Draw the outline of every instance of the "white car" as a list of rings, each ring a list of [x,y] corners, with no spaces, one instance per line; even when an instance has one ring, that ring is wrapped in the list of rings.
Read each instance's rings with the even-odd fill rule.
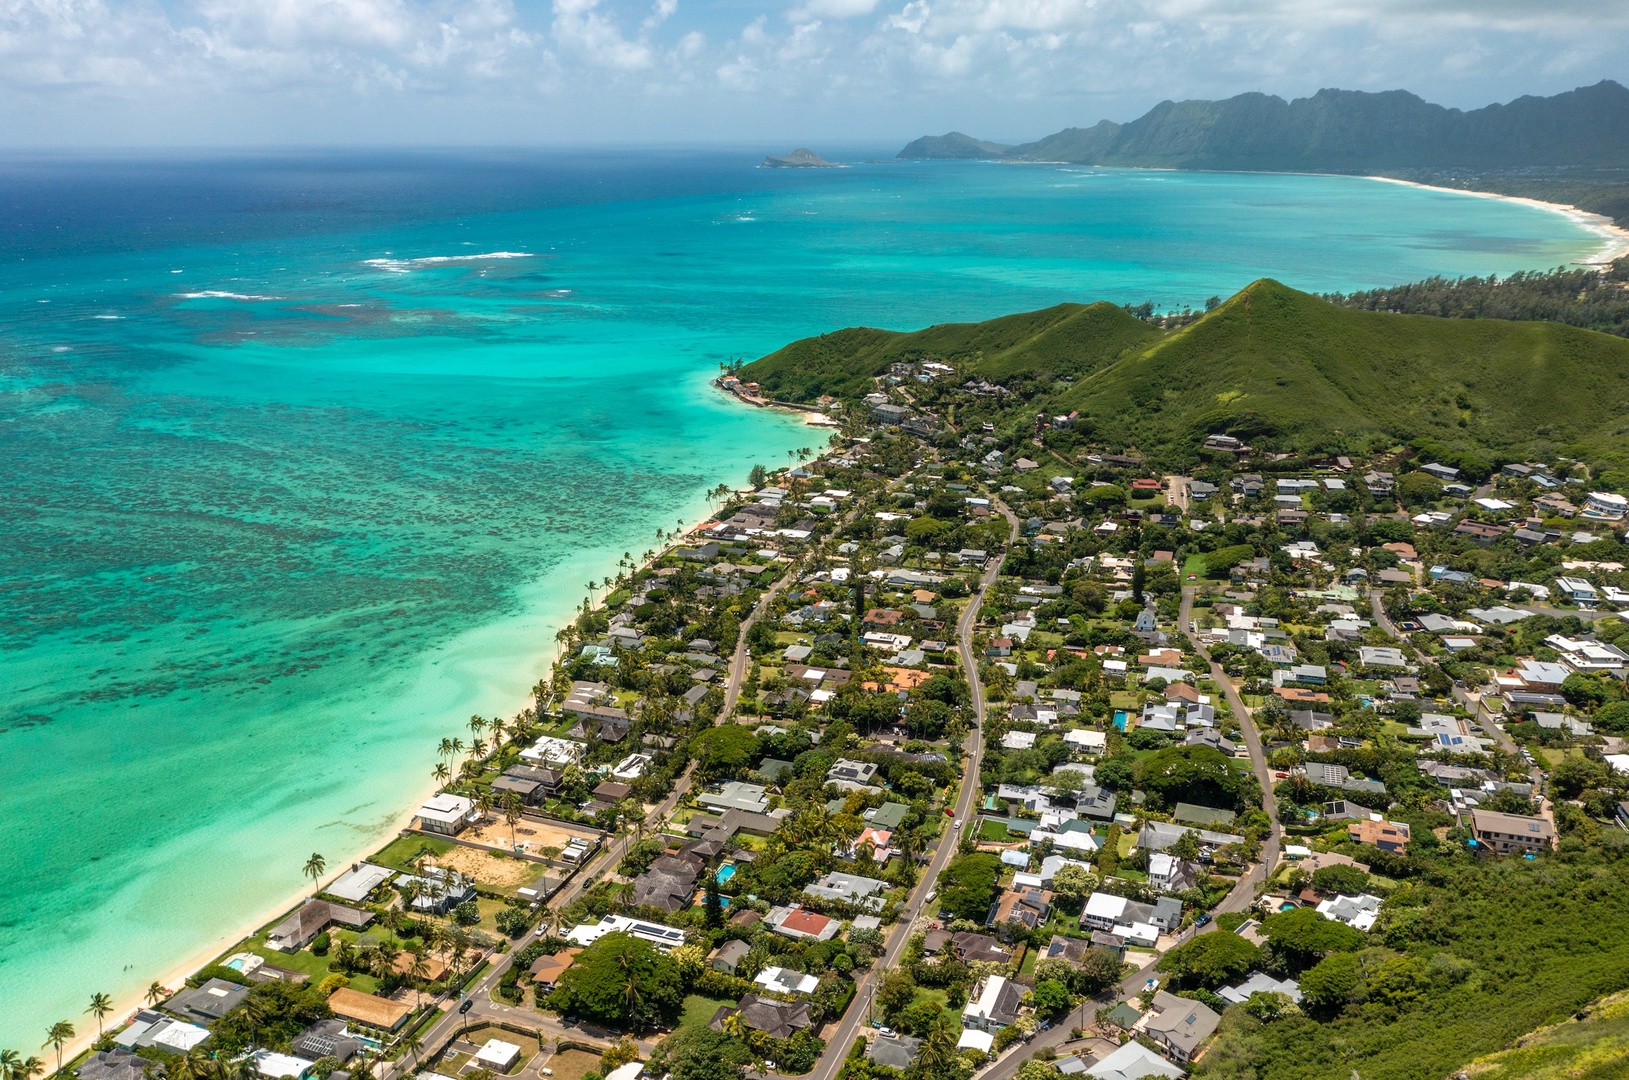
[[[953,823],[953,829],[958,830],[962,829],[962,821],[958,820]]]

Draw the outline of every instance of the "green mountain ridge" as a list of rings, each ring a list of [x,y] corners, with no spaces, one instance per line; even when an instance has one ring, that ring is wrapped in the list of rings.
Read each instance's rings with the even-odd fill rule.
[[[1031,143],[1005,148],[958,133],[915,140],[897,155],[902,159],[986,157],[991,159],[1140,167],[1234,170],[1352,172],[1455,166],[1475,167],[1584,166],[1597,168],[1629,165],[1629,90],[1608,79],[1551,97],[1528,96],[1468,112],[1432,104],[1407,91],[1365,92],[1328,89],[1291,101],[1254,91],[1223,100],[1164,101],[1125,125],[1105,120],[1090,128],[1069,128]]]
[[[1181,330],[1161,330],[1110,304],[1065,305],[973,324],[946,324],[910,333],[852,328],[796,342],[744,367],[740,374],[784,401],[812,401],[823,393],[851,399],[870,391],[892,363],[934,356],[956,365],[960,378],[984,378],[1022,391],[1012,405],[1014,423],[1038,410],[1080,413],[1100,441],[1169,460],[1188,459],[1206,434],[1225,432],[1293,451],[1354,452],[1383,443],[1410,442],[1442,452],[1507,461],[1566,452],[1597,461],[1629,462],[1629,340],[1556,323],[1398,315],[1351,309],[1263,278]]]

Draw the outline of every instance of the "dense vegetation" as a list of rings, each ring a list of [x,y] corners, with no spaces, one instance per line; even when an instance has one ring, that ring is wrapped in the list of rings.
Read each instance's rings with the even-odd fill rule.
[[[1481,1058],[1467,1066],[1465,1073],[1474,1080],[1612,1080],[1629,1071],[1629,994],[1617,994],[1591,1006],[1582,1019],[1574,1019],[1537,1031],[1520,1040],[1520,1046]]]
[[[1344,295],[1330,294],[1325,298],[1343,306],[1373,311],[1428,315],[1450,318],[1490,318],[1529,321],[1541,319],[1629,337],[1629,258],[1619,259],[1605,273],[1593,270],[1559,268],[1549,272],[1515,273],[1501,280],[1495,276],[1452,279],[1436,277],[1418,282]]]
[[[982,142],[959,133],[919,139],[900,152],[900,158],[981,158],[1145,167],[1337,172],[1364,172],[1405,167],[1611,166],[1629,164],[1629,90],[1612,81],[1603,82],[1546,98],[1530,97],[1466,112],[1435,105],[1403,90],[1374,93],[1328,89],[1294,101],[1260,93],[1246,93],[1224,100],[1163,101],[1129,124],[1101,121],[1090,128],[1071,128],[1014,148]]]
[[[823,393],[846,398],[870,392],[875,377],[885,373],[891,363],[928,356],[945,358],[970,374],[1006,383],[1017,376],[1050,378],[1084,376],[1132,347],[1146,345],[1160,337],[1158,330],[1111,303],[1067,304],[972,324],[945,324],[906,334],[856,327],[797,341],[741,370],[741,377],[759,382],[769,397],[798,402],[812,401]]]
[[[1456,856],[1427,861],[1389,897],[1380,927],[1360,951],[1344,951],[1352,941],[1301,941],[1301,927],[1294,936],[1297,962],[1281,957],[1288,972],[1320,950],[1330,954],[1302,975],[1304,991],[1313,990],[1304,1015],[1289,1014],[1271,1023],[1258,1022],[1239,1009],[1227,1012],[1221,1039],[1194,1074],[1202,1080],[1313,1080],[1355,1072],[1366,1080],[1441,1080],[1476,1056],[1501,1049],[1535,1028],[1564,1019],[1600,996],[1629,987],[1629,844],[1613,832],[1592,848],[1570,841],[1556,857],[1475,862]]]
[[[892,362],[937,356],[1031,396],[1010,406],[1008,423],[1023,424],[1037,411],[1082,414],[1076,430],[1101,442],[1133,448],[1169,465],[1191,463],[1205,434],[1223,432],[1286,450],[1362,454],[1407,442],[1440,459],[1473,464],[1568,454],[1589,460],[1620,462],[1629,430],[1629,342],[1554,322],[1432,318],[1353,310],[1262,279],[1181,329],[1163,332],[1106,305],[1054,308],[979,324],[941,326],[913,334],[853,329],[798,342],[741,369],[782,398],[810,400],[822,393],[853,397]]]

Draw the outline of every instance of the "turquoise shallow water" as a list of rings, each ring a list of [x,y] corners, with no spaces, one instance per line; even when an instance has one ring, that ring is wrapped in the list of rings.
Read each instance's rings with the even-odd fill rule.
[[[91,991],[127,994],[298,888],[304,856],[318,849],[336,866],[371,844],[427,785],[433,744],[473,712],[514,711],[582,584],[650,546],[656,530],[703,513],[703,491],[821,437],[784,417],[727,405],[706,386],[721,359],[761,354],[794,337],[857,322],[903,328],[1085,299],[1196,305],[1266,274],[1315,291],[1558,264],[1590,255],[1596,240],[1561,217],[1521,206],[1343,178],[1142,173],[940,163],[792,173],[753,170],[754,157],[723,154],[0,162],[0,724],[0,821],[0,1044],[30,1052],[52,1020],[80,1015]]]

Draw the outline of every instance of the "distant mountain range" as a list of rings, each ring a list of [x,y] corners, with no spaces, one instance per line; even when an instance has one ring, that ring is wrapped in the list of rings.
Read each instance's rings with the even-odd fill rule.
[[[1069,128],[1031,143],[1011,147],[979,140],[958,132],[916,139],[897,155],[903,159],[971,159],[1051,162],[1157,168],[1357,173],[1401,169],[1459,167],[1504,169],[1541,166],[1629,167],[1629,90],[1615,81],[1606,81],[1546,98],[1528,96],[1468,112],[1432,104],[1407,91],[1363,92],[1329,89],[1292,101],[1260,93],[1248,93],[1220,101],[1164,101],[1130,124],[1102,121],[1090,128]]]

